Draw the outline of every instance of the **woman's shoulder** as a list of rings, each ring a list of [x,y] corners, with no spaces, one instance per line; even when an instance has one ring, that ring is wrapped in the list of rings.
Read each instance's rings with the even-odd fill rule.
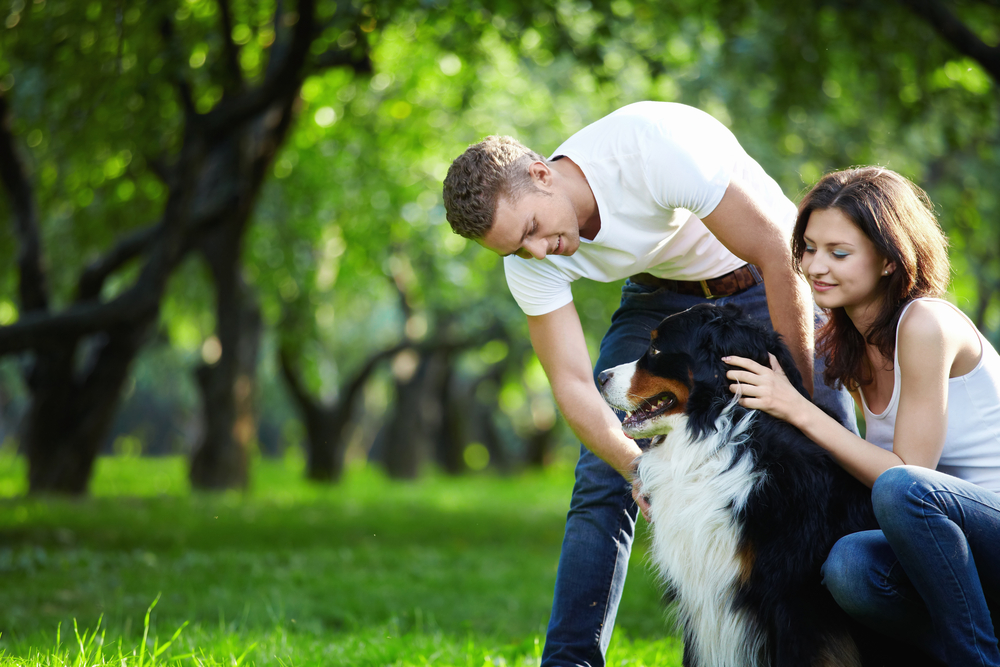
[[[901,317],[898,325],[897,350],[901,364],[905,355],[916,361],[926,362],[935,356],[935,351],[940,351],[949,362],[957,355],[962,356],[970,355],[978,359],[980,351],[979,334],[973,323],[955,306],[943,300],[931,299],[920,299],[911,303]]]
[[[961,325],[968,330],[969,325],[963,315],[952,305],[942,300],[933,299],[917,299],[906,306],[898,324],[898,340],[915,338],[920,340],[929,339],[940,339],[946,336],[948,332],[956,329],[957,325]]]

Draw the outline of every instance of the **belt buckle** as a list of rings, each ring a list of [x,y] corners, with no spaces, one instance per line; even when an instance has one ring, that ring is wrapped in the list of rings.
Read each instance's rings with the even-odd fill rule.
[[[708,280],[700,280],[699,282],[701,286],[704,293],[705,299],[712,299],[717,298],[712,292],[708,285]]]

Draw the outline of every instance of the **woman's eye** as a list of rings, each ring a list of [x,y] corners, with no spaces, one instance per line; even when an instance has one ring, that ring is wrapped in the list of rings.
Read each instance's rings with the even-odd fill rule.
[[[849,256],[849,252],[839,251],[834,251],[831,253],[835,258],[839,259],[843,259]]]
[[[815,247],[807,245],[806,245],[803,252],[811,254],[815,252]]]

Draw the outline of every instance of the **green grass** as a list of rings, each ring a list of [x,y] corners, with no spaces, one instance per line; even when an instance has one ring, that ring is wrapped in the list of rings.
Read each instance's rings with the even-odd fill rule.
[[[246,494],[193,495],[187,487],[185,463],[180,459],[100,458],[89,498],[78,500],[25,499],[23,460],[0,451],[0,665],[116,665],[145,667],[152,664],[255,665],[435,666],[538,665],[548,614],[573,471],[565,466],[515,477],[475,476],[452,478],[434,475],[415,483],[391,482],[372,468],[356,468],[336,487],[303,482],[300,460],[255,461],[253,488]],[[681,645],[672,636],[645,560],[646,536],[640,528],[609,657],[609,665],[680,665]]]

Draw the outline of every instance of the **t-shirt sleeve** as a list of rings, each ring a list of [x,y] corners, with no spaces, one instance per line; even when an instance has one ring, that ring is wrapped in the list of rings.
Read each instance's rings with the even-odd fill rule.
[[[647,185],[659,204],[667,208],[685,208],[701,219],[711,213],[722,199],[736,169],[740,156],[745,153],[733,134],[721,123],[706,114],[701,114],[695,118],[685,120],[683,127],[673,128],[650,137],[650,149],[646,153],[644,171],[648,180]]]
[[[524,313],[530,316],[544,315],[572,302],[571,279],[551,263],[543,260],[527,260],[512,255],[504,258],[504,270],[510,292]]]

